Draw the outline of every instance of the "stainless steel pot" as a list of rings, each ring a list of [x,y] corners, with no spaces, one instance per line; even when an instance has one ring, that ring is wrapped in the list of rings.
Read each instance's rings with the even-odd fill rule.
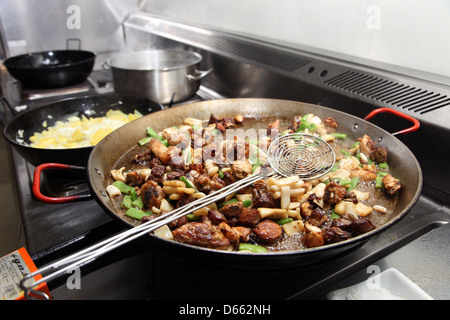
[[[196,93],[200,85],[200,80],[212,71],[212,69],[205,71],[198,71],[202,56],[194,52],[177,50],[155,50],[153,51],[148,51],[125,53],[112,58],[104,63],[103,68],[112,70],[112,72],[115,92],[123,94],[135,95],[151,99],[163,104],[180,101],[188,98]]]

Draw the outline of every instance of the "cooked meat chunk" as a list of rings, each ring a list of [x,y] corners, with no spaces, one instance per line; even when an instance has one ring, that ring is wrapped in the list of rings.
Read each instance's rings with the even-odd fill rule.
[[[129,185],[135,186],[139,186],[143,184],[144,180],[144,177],[143,177],[137,172],[133,170],[126,174],[126,183]]]
[[[300,213],[303,219],[308,219],[311,214],[312,214],[313,210],[313,205],[308,201],[306,201],[300,205]]]
[[[332,223],[332,227],[336,227],[348,232],[351,232],[352,230],[352,221],[343,217],[341,217],[337,219],[334,219]]]
[[[257,189],[262,191],[267,192],[266,183],[264,180],[259,180],[257,181],[252,184],[252,188]]]
[[[274,242],[280,238],[282,234],[282,228],[275,222],[271,220],[265,219],[260,222],[253,230],[254,233],[261,241],[269,243],[273,243]]]
[[[237,231],[225,222],[221,222],[218,226],[219,229],[223,234],[230,242],[232,244],[237,244],[239,243],[240,235]]]
[[[176,240],[184,243],[222,250],[226,250],[229,246],[230,242],[219,229],[218,227],[208,223],[202,222],[190,222],[172,231],[173,236]]]
[[[227,220],[225,216],[222,213],[217,210],[209,210],[207,216],[213,225],[218,225],[222,222],[226,222]]]
[[[204,172],[204,168],[202,164],[198,163],[194,163],[189,165],[189,170],[197,172],[199,174],[205,173]]]
[[[324,245],[325,243],[325,239],[323,234],[322,229],[321,229],[306,222],[305,225],[305,233],[302,238],[302,241],[304,245],[308,248],[318,247]]]
[[[195,184],[198,190],[202,192],[208,193],[211,189],[210,182],[211,182],[209,177],[207,173],[203,173],[196,177],[195,182],[196,182]]]
[[[233,183],[234,183],[234,178],[230,171],[227,171],[223,173],[224,177],[221,179],[224,181],[225,185],[229,185]]]
[[[257,209],[249,208],[243,208],[241,214],[239,215],[238,222],[241,225],[247,227],[254,227],[260,222],[261,218],[261,217]]]
[[[352,222],[352,233],[354,236],[366,233],[374,229],[375,229],[375,227],[370,220],[362,217],[359,217],[359,218]]]
[[[179,150],[175,147],[171,146],[172,147],[167,148],[166,151],[159,156],[160,161],[164,164],[169,166],[172,159],[172,156],[177,156],[177,150]]]
[[[211,114],[210,119],[208,124],[213,124],[222,123],[225,128],[235,127],[235,119],[231,118],[218,118]]]
[[[166,170],[166,166],[161,165],[157,165],[151,170],[150,179],[160,184],[162,184]]]
[[[379,162],[377,163],[383,162],[387,160],[387,150],[384,148],[376,145],[376,144],[368,135],[364,135],[363,138],[357,140],[360,140],[360,146],[361,150],[365,155],[369,157],[374,161]]]
[[[161,162],[158,157],[157,157],[149,150],[145,152],[144,153],[135,155],[134,159],[130,162],[135,163],[137,163],[145,165],[148,165],[149,168],[153,168],[154,166],[162,164],[161,163]]]
[[[215,191],[221,189],[226,186],[225,182],[220,178],[219,174],[217,174],[210,178],[207,173],[203,173],[195,177],[195,184],[197,188],[199,191],[207,193],[211,191]]]
[[[337,122],[334,118],[328,117],[327,116],[324,120],[324,125],[327,127],[333,128],[337,128],[338,127],[338,123]]]
[[[274,122],[269,124],[268,126],[267,133],[269,137],[273,137],[278,135],[280,131],[280,120],[278,119],[277,118]]]
[[[322,226],[328,219],[325,213],[320,207],[316,207],[312,212],[310,216],[308,217],[307,221],[311,224],[318,227]]]
[[[342,172],[340,169],[350,172],[359,168],[360,162],[354,157],[350,157],[352,158],[346,158],[339,160],[339,171],[335,171],[338,172]]]
[[[195,200],[193,197],[189,197],[188,195],[184,196],[180,196],[182,197],[177,201],[177,206],[175,207],[179,208]]]
[[[150,214],[152,215],[143,216],[141,220],[142,223],[145,223],[158,217],[157,216],[156,214]]]
[[[247,186],[243,188],[238,191],[238,194],[251,194],[253,189],[251,186]]]
[[[181,149],[182,149],[190,145],[191,141],[190,136],[182,132],[178,129],[173,127],[170,127],[163,130],[162,135],[168,142],[169,146],[176,146]]]
[[[251,174],[252,174],[252,167],[250,163],[246,158],[245,160],[235,161],[232,164],[232,171],[235,176],[240,179],[242,179],[246,177]]]
[[[250,228],[239,226],[235,226],[237,227],[233,227],[233,228],[239,235],[241,241],[245,241],[246,242],[250,240],[250,236],[252,233],[252,229]]]
[[[182,226],[183,225],[188,223],[188,220],[186,216],[180,218],[175,220],[168,223],[168,227],[172,230],[176,229]]]
[[[173,171],[166,174],[167,181],[168,180],[180,180],[181,177],[184,176],[184,173],[180,171]]]
[[[150,161],[149,164],[149,166],[151,169],[158,165],[162,165],[162,162],[157,157],[153,156]]]
[[[235,119],[231,118],[218,118],[211,114],[208,125],[215,124],[217,129],[224,133],[226,129],[230,128],[235,127],[236,121],[235,123]]]
[[[330,182],[325,188],[324,196],[323,200],[331,204],[335,204],[341,201],[342,201],[346,194],[346,188],[334,182]]]
[[[161,159],[168,150],[168,148],[159,140],[155,138],[152,138],[148,144],[148,146],[150,150],[154,155],[160,159]]]
[[[253,208],[258,208],[262,207],[267,208],[275,208],[276,206],[275,200],[273,198],[271,194],[259,188],[253,188],[252,191],[253,204]]]
[[[166,195],[165,194],[162,188],[155,181],[149,180],[141,187],[141,196],[143,203],[146,207],[150,209],[154,206],[158,208],[160,207],[162,199],[164,199]]]
[[[385,148],[381,147],[375,147],[370,156],[372,160],[379,163],[384,162],[387,160],[387,151]]]
[[[219,122],[219,118],[215,117],[212,113],[211,115],[208,123],[209,125],[213,124],[217,124],[215,123]]]
[[[223,146],[223,152],[229,162],[240,161],[245,162],[246,152],[246,145],[248,146],[248,144],[242,137],[238,136],[233,136],[235,137],[231,140],[226,140]]]
[[[167,147],[158,139],[152,138],[148,144],[149,147],[152,153],[156,155],[163,164],[169,165],[173,168],[184,170],[185,166],[183,158],[181,155],[181,149],[175,146]]]
[[[350,238],[350,234],[346,231],[343,230],[338,227],[328,227],[323,229],[323,233],[324,237],[326,243],[334,243],[349,239]]]
[[[210,183],[211,190],[214,191],[219,190],[225,187],[226,185],[226,183],[220,178],[219,174],[217,174],[211,178]]]
[[[238,202],[234,203],[226,204],[224,207],[220,208],[220,211],[227,219],[232,218],[237,218],[239,217],[241,213],[243,208],[243,204],[241,202]]]
[[[343,201],[351,202],[357,205],[358,201],[356,194],[352,192],[346,192],[345,197],[344,195]]]
[[[221,133],[225,133],[226,129],[224,125],[222,123],[218,122],[216,123],[216,127]]]
[[[351,178],[358,177],[362,180],[360,181],[372,181],[376,179],[376,175],[377,176],[375,171],[372,171],[370,167],[366,167],[364,168],[351,171],[351,175],[350,176]]]
[[[287,128],[295,132],[295,130],[296,132],[299,126],[300,126],[302,117],[300,116],[294,116],[294,118],[292,120],[291,125]]]
[[[172,169],[181,170],[185,170],[185,164],[184,159],[181,154],[181,150],[176,147],[171,147],[169,148],[174,148],[172,151],[169,163]]]
[[[216,147],[217,146],[213,143],[209,143],[211,144],[206,145],[202,150],[203,161],[212,160],[214,161],[218,159],[222,159],[223,155],[220,149]]]
[[[317,195],[313,193],[314,194],[310,194],[306,201],[301,204],[300,207],[300,213],[304,220],[305,219],[309,219],[309,218],[313,213],[313,212],[318,206],[316,203],[317,200],[321,200],[320,199]]]
[[[141,154],[139,154],[135,155],[134,160],[133,158],[132,162],[141,163],[148,162],[153,158],[154,158],[153,154],[149,151],[146,152]]]
[[[227,222],[231,227],[233,227],[237,226],[238,222],[238,221],[236,217],[231,217],[233,218],[229,218],[228,217]]]
[[[231,118],[225,118],[221,120],[221,121],[226,129],[235,127],[235,119]]]
[[[400,181],[391,175],[386,175],[383,179],[382,181],[388,194],[392,195],[396,193],[397,191],[401,189],[402,185],[401,185]]]
[[[376,144],[368,135],[364,135],[363,138],[358,139],[360,142],[360,148],[363,153],[367,156],[369,157],[376,146]]]

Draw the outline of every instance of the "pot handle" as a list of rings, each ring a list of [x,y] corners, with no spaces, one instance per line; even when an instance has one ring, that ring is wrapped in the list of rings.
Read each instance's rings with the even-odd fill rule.
[[[368,120],[372,118],[374,116],[380,113],[390,113],[409,121],[413,123],[413,127],[408,128],[391,134],[393,135],[397,135],[410,133],[415,131],[419,129],[420,125],[420,122],[416,119],[412,117],[397,110],[392,109],[388,108],[377,108],[368,114],[364,119],[364,120]]]
[[[186,75],[187,80],[192,81],[196,81],[200,80],[206,76],[213,71],[213,68],[210,69],[205,71],[194,70],[198,74],[196,75]]]
[[[50,197],[42,194],[40,190],[41,180],[41,172],[49,169],[52,170],[56,169],[61,170],[76,171],[85,173],[87,168],[78,166],[62,164],[54,163],[45,163],[36,167],[34,172],[32,188],[33,193],[36,198],[41,201],[47,203],[53,204],[57,204],[92,199],[92,196],[90,194],[86,195],[77,195],[61,197]]]

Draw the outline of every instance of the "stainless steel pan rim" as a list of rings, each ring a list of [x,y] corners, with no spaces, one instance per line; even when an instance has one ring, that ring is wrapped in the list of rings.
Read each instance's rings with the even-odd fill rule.
[[[212,113],[217,116],[223,116],[238,112],[244,116],[259,116],[263,118],[266,114],[270,114],[273,120],[287,110],[291,110],[291,114],[284,116],[290,118],[293,113],[315,112],[318,116],[330,116],[336,118],[341,128],[346,127],[345,133],[356,135],[364,133],[374,133],[372,138],[380,140],[392,155],[395,166],[393,166],[394,174],[400,173],[400,179],[405,178],[406,186],[402,194],[403,200],[399,202],[400,209],[396,211],[392,219],[383,225],[369,232],[344,241],[315,248],[273,252],[258,254],[210,249],[158,238],[154,235],[150,235],[151,240],[168,248],[173,248],[184,255],[183,249],[189,252],[242,259],[247,256],[249,260],[255,259],[286,258],[303,256],[307,257],[311,254],[324,254],[340,248],[353,247],[386,230],[402,219],[418,200],[422,189],[422,172],[420,166],[412,152],[399,140],[383,129],[358,117],[336,110],[310,104],[286,100],[246,98],[242,99],[230,99],[207,101],[177,107],[167,110],[157,112],[135,121],[132,126],[126,125],[107,137],[102,143],[96,146],[90,156],[88,164],[88,177],[97,200],[106,211],[118,219],[128,227],[133,226],[128,222],[123,220],[116,215],[110,200],[103,191],[105,187],[105,178],[108,174],[110,167],[101,161],[101,154],[120,136],[125,133],[131,141],[122,150],[130,150],[135,142],[145,135],[143,128],[151,125],[156,130],[172,125],[186,116],[207,118]],[[120,141],[125,141],[123,136]]]

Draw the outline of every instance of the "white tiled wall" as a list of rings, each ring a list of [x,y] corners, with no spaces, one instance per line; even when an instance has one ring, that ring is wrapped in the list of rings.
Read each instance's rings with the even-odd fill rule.
[[[367,59],[450,77],[450,0],[444,0],[187,0],[146,0],[146,12],[197,23],[238,33],[246,33],[259,37],[266,37],[276,41],[290,42],[297,45],[311,47],[319,51],[325,50],[359,58]]]

